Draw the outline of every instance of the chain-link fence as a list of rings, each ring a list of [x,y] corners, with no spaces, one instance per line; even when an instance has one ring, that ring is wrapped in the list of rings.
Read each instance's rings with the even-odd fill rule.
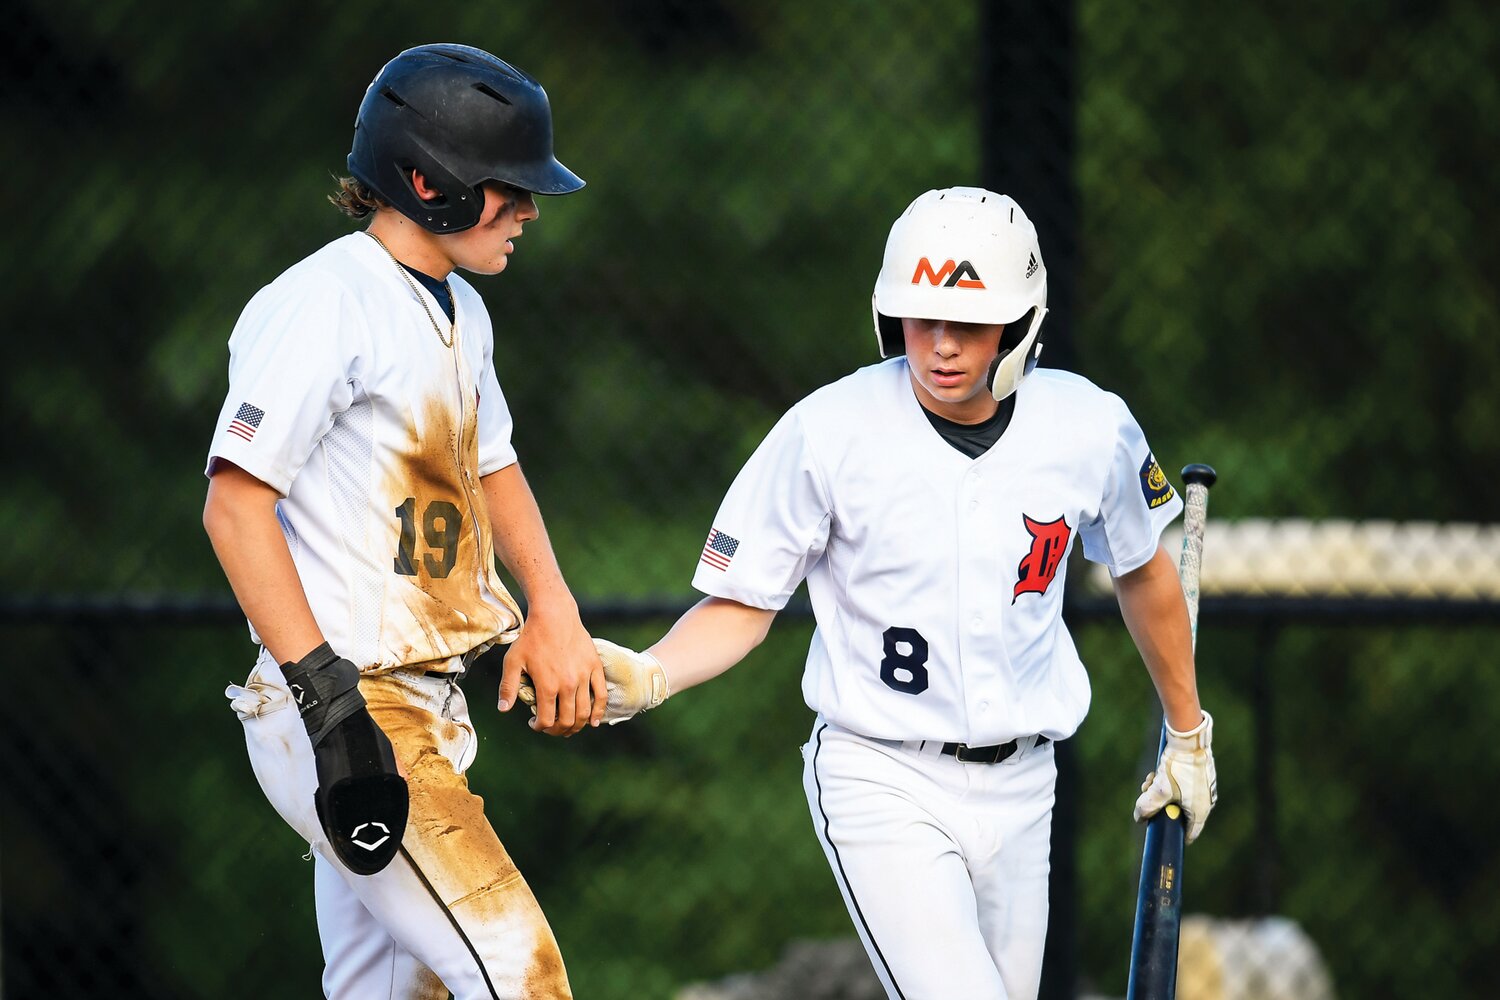
[[[1500,768],[1485,738],[1496,681],[1475,674],[1497,637],[1494,617],[1410,622],[1292,621],[1209,603],[1200,641],[1204,701],[1216,712],[1222,803],[1202,841],[1187,852],[1181,998],[1480,997],[1495,970],[1488,875],[1495,867],[1496,811],[1478,797]],[[6,624],[2,635],[15,657],[2,744],[10,766],[3,797],[5,985],[9,996],[239,997],[298,994],[319,975],[306,849],[263,802],[217,688],[249,663],[241,626],[219,618],[132,621],[120,614]],[[809,626],[791,619],[743,666],[688,698],[671,701],[645,722],[558,742],[535,737],[518,720],[491,715],[498,665],[488,656],[465,683],[484,744],[470,779],[556,927],[578,996],[669,997],[686,983],[770,968],[796,942],[849,937],[848,919],[812,833],[800,791],[800,746],[812,721],[794,695]],[[1085,607],[1074,628],[1095,680],[1095,711],[1070,746],[1070,831],[1059,837],[1055,867],[1072,869],[1073,893],[1054,912],[1074,938],[1072,976],[1083,995],[1123,996],[1142,835],[1128,814],[1154,735],[1150,689],[1118,622]],[[782,997],[861,996],[835,952],[815,952],[824,980]],[[668,619],[628,624],[593,615],[594,628],[628,642],[654,639]]]
[[[1481,2],[1178,6],[940,0],[845,4],[684,0],[383,3],[334,10],[274,0],[218,5],[21,3],[7,24],[6,107],[19,235],[4,246],[10,363],[0,373],[8,475],[0,506],[9,530],[0,639],[10,655],[0,726],[0,983],[7,997],[243,997],[311,994],[320,969],[305,848],[260,796],[221,688],[246,674],[253,654],[200,527],[202,459],[225,388],[226,336],[251,293],[348,225],[322,200],[342,166],[362,88],[386,58],[408,45],[451,38],[490,48],[541,78],[554,104],[559,155],[590,182],[580,195],[547,201],[506,274],[476,281],[495,319],[497,368],[516,421],[516,444],[590,628],[625,643],[651,642],[690,599],[686,584],[718,499],[749,451],[791,401],[874,358],[868,300],[889,222],[925,188],[983,182],[1033,208],[1054,282],[1047,354],[1128,399],[1167,469],[1206,459],[1221,471],[1211,522],[1224,526],[1224,589],[1206,591],[1199,678],[1216,724],[1222,803],[1187,861],[1181,998],[1487,997],[1500,973],[1499,812],[1484,795],[1500,778],[1493,539],[1500,446],[1492,386],[1500,369],[1492,232],[1500,209],[1489,151],[1500,146],[1500,14]],[[498,653],[465,681],[484,742],[471,781],[555,926],[578,997],[670,997],[695,982],[700,996],[858,996],[860,962],[806,943],[847,940],[851,927],[805,814],[797,749],[811,724],[796,685],[811,622],[790,614],[748,663],[635,724],[555,742],[492,713]],[[1073,625],[1096,690],[1089,720],[1066,749],[1047,996],[1122,996],[1141,839],[1128,814],[1157,725],[1150,686],[1116,615],[1078,567]],[[1448,558],[1454,536],[1422,525],[1473,524]],[[1393,521],[1371,535],[1344,522]]]

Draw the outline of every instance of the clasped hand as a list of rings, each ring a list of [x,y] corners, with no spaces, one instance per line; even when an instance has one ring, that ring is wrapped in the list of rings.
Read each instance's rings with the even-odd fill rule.
[[[622,722],[641,712],[660,705],[670,694],[668,679],[659,661],[650,652],[638,652],[596,637],[593,642],[607,690],[605,699],[598,698],[596,690],[592,711],[594,717],[612,725]],[[518,696],[537,713],[538,690],[529,678],[522,678]]]

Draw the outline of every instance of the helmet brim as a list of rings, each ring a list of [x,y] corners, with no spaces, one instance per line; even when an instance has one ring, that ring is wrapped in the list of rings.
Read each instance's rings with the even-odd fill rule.
[[[494,178],[536,195],[563,195],[575,192],[586,186],[586,182],[570,169],[554,158],[549,162],[536,169]]]

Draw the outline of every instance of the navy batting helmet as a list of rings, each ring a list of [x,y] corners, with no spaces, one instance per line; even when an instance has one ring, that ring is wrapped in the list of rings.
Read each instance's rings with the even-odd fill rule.
[[[585,182],[554,157],[551,110],[545,91],[533,77],[481,49],[457,44],[429,44],[406,50],[387,63],[368,88],[360,106],[348,166],[352,175],[405,215],[434,233],[454,233],[470,228],[478,222],[483,206],[482,183],[495,180],[535,194],[567,194],[581,189]],[[423,201],[414,189],[410,171],[418,170],[440,197]]]

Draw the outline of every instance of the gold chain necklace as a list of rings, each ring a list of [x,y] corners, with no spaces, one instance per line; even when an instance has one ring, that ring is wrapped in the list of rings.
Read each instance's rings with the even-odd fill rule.
[[[367,230],[363,232],[382,248],[403,277],[426,314],[435,332],[445,347],[451,349],[456,335],[456,302],[455,305],[455,316],[446,338],[431,312],[425,298],[407,269],[400,263],[382,240],[373,233]],[[449,296],[450,303],[454,301],[449,283],[445,279],[443,285]]]

